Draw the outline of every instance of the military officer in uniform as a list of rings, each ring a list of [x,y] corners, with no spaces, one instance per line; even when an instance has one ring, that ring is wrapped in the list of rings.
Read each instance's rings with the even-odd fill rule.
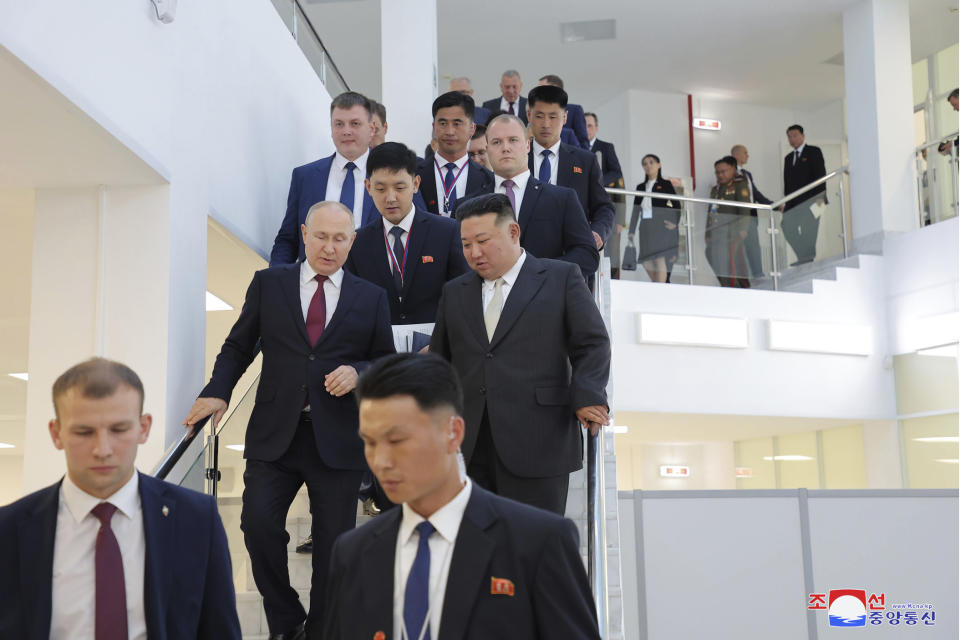
[[[745,288],[750,288],[748,264],[746,252],[746,242],[750,226],[756,216],[756,210],[736,206],[712,205],[708,213],[705,236],[707,258],[721,286]],[[737,174],[737,160],[731,156],[726,156],[715,163],[715,174],[718,182],[711,190],[710,199],[751,203],[752,199],[750,191],[750,185],[746,178]]]

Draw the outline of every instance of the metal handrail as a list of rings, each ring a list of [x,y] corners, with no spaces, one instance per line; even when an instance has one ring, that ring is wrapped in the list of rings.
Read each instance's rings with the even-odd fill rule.
[[[350,89],[338,67],[332,58],[329,51],[325,46],[323,42],[303,8],[299,0],[293,0],[293,3],[302,15],[310,31],[325,54],[325,60],[333,69],[344,88],[349,92]]]
[[[947,142],[960,136],[960,131],[955,131],[938,139],[919,146],[914,150],[914,154],[919,154],[924,150]]]
[[[176,465],[198,435],[204,431],[205,426],[209,420],[209,416],[198,422],[192,431],[185,431],[181,438],[169,446],[155,467],[151,475],[160,479],[165,479]]]

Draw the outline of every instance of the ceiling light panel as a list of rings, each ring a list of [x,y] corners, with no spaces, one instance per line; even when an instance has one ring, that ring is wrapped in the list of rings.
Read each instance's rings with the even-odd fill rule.
[[[572,22],[560,23],[560,35],[562,43],[572,43],[593,40],[612,40],[616,38],[616,21],[613,19]]]

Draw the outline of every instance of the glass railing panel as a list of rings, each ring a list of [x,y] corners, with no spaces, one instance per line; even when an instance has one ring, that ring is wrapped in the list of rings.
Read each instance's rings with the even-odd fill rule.
[[[924,226],[942,221],[957,216],[958,209],[957,202],[957,150],[955,143],[932,146],[917,154],[916,159],[918,182],[918,195],[920,202],[921,221]]]
[[[331,96],[335,96],[350,89],[331,58],[329,54],[297,0],[271,0],[274,6],[300,47],[308,61],[313,68]]]
[[[777,229],[775,236],[775,247],[770,250],[775,253],[777,272],[788,277],[791,269],[826,260],[834,261],[845,257],[847,249],[844,238],[847,227],[846,222],[845,191],[842,184],[846,174],[841,173],[826,181],[824,190],[816,189],[784,203],[783,211],[774,212],[774,218]]]
[[[288,30],[293,34],[295,29],[294,8],[294,3],[290,0],[271,0],[273,5],[283,21]]]

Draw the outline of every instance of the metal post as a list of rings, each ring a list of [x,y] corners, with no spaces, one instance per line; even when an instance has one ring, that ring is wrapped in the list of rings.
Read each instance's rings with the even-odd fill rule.
[[[924,206],[924,174],[922,152],[915,152],[916,177],[918,198],[918,208],[917,212],[918,218],[918,228],[923,228]]]
[[[589,578],[597,611],[597,615],[601,638],[605,639],[609,638],[608,618],[607,606],[608,602],[607,585],[606,523],[604,468],[603,428],[594,436],[588,436],[588,538]]]
[[[298,35],[298,16],[297,5],[295,0],[291,0],[292,16],[292,34],[296,42],[299,42]]]
[[[843,180],[843,176],[842,172],[839,176],[839,194],[841,218],[841,233],[843,248],[843,256],[845,260],[848,256],[848,235],[846,219],[846,212]]]
[[[950,154],[951,165],[950,170],[952,178],[953,188],[953,204],[952,202],[955,217],[960,216],[960,185],[958,185],[958,174],[957,155],[958,151],[955,144],[951,145]]]
[[[321,54],[321,80],[322,84],[326,87],[327,83],[326,75],[327,65],[326,61],[327,57],[326,49],[321,49],[320,56]]]
[[[773,287],[774,291],[779,291],[779,280],[780,274],[778,267],[776,239],[778,231],[776,227],[775,212],[773,208],[770,208],[770,228],[767,230],[771,240],[771,261],[772,263],[771,276],[773,280]]]
[[[686,203],[684,215],[685,216],[686,238],[687,257],[688,281],[690,285],[694,285],[694,273],[695,267],[694,263],[693,242],[693,235],[695,226],[693,220],[693,210],[694,208],[692,203]]]

